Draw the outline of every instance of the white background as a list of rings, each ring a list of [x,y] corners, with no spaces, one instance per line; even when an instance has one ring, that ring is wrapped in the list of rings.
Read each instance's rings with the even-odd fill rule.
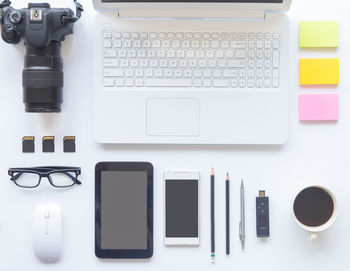
[[[350,246],[350,193],[349,189],[350,169],[350,78],[350,54],[349,15],[350,5],[348,0],[294,0],[289,14],[291,38],[290,51],[291,60],[290,87],[290,135],[288,143],[281,147],[225,146],[120,146],[116,145],[104,146],[94,143],[93,132],[93,18],[95,13],[90,0],[82,0],[85,10],[82,19],[75,25],[75,34],[67,39],[63,46],[63,53],[65,65],[65,80],[63,112],[56,115],[25,114],[22,99],[21,76],[24,52],[23,45],[13,46],[0,41],[0,76],[1,80],[0,119],[0,151],[0,270],[87,270],[236,270],[345,270],[348,265],[348,253]],[[94,256],[94,165],[102,160],[119,161],[148,161],[154,164],[154,255],[150,260],[101,261]],[[200,191],[200,246],[193,248],[168,248],[163,245],[163,188],[162,173],[168,170],[200,171],[202,177]],[[292,215],[292,203],[297,191],[311,184],[320,184],[326,186],[335,194],[339,207],[337,220],[331,228],[321,234],[316,242],[310,243],[306,232],[297,226]],[[37,204],[51,201],[59,203],[63,212],[64,248],[61,262],[49,265],[40,263],[32,252],[31,227],[33,211]],[[34,191],[21,190],[8,180],[7,171],[8,167],[37,165],[73,165],[82,167],[81,185],[65,192],[55,189],[44,182],[40,188]],[[337,88],[325,89],[303,89],[298,86],[298,57],[340,57],[340,84]],[[298,121],[298,93],[315,92],[337,92],[340,96],[340,120],[336,123],[314,124],[303,124]],[[299,51],[298,46],[298,21],[314,19],[321,20],[332,19],[340,22],[340,46],[338,50],[315,50]],[[255,225],[255,199],[259,189],[265,189],[270,201],[271,236],[266,242],[256,238]],[[209,191],[209,173],[211,165],[216,168],[216,264],[210,264]],[[231,175],[231,256],[225,256],[224,179],[227,170]],[[238,235],[239,211],[239,182],[242,177],[246,182],[246,249],[241,251]],[[26,135],[36,135],[36,154],[21,154],[21,138]],[[41,153],[41,136],[52,135],[56,137],[56,152],[51,154]],[[62,137],[74,134],[77,138],[77,153],[65,154],[62,150]],[[69,0],[52,1],[58,7],[73,6]],[[18,9],[26,6],[26,1],[13,1]]]

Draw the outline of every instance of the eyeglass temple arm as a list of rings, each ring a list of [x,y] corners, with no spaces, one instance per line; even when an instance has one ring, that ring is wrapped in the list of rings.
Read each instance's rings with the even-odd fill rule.
[[[11,180],[16,181],[19,177],[23,175],[23,172],[13,173],[15,172],[10,172]]]
[[[70,174],[66,172],[61,172],[63,173],[70,177],[76,184],[81,184],[81,183],[78,179],[78,178],[73,176]]]

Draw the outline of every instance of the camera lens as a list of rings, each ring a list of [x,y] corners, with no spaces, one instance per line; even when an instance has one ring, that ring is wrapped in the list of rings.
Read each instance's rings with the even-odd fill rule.
[[[23,80],[23,101],[25,104],[25,112],[41,112],[45,113],[56,112],[61,112],[61,105],[63,101],[63,61],[61,55],[61,42],[51,42],[48,47],[39,49],[37,48],[27,47],[26,51],[24,68],[22,76]]]

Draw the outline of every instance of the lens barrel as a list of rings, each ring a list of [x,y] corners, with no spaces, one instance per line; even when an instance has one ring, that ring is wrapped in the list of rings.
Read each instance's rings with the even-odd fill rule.
[[[51,42],[48,47],[37,49],[39,48],[26,47],[26,53],[24,63],[24,67],[22,75],[23,83],[23,101],[25,105],[25,111],[27,112],[48,113],[61,111],[61,105],[63,102],[63,60],[61,56],[61,42]]]

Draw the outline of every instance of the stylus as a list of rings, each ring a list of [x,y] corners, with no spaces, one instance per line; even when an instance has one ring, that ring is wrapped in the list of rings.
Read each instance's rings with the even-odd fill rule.
[[[226,255],[229,255],[230,253],[230,194],[229,190],[230,186],[229,178],[229,174],[227,173],[226,179],[225,183],[226,181]]]
[[[215,211],[215,201],[214,195],[215,189],[215,180],[214,171],[212,167],[211,174],[211,261],[214,262],[215,262]]]

